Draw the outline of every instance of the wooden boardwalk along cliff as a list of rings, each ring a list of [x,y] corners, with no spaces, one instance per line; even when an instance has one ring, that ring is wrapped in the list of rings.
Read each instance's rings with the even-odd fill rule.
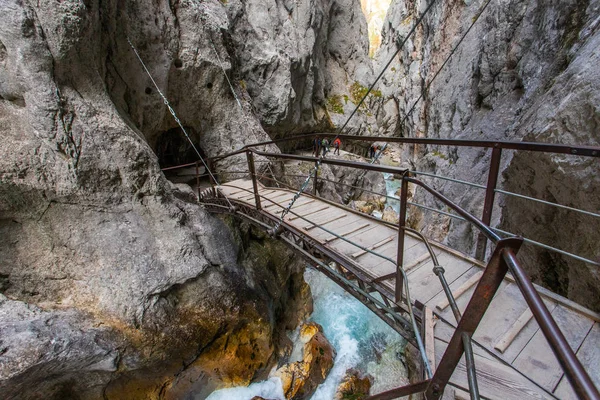
[[[473,348],[480,395],[484,398],[497,399],[554,398],[573,399],[577,398],[512,277],[508,274],[503,280],[473,338]],[[364,276],[373,281],[388,276],[382,283],[393,293],[395,285],[394,273],[396,265],[340,239],[342,237],[395,260],[398,240],[398,230],[359,213],[307,195],[302,195],[283,220],[306,236],[357,264]],[[413,302],[425,304],[424,323],[432,329],[431,339],[425,338],[425,345],[433,371],[443,355],[457,325],[447,299],[434,272],[431,257],[423,241],[411,234],[405,234],[404,253],[404,265]],[[596,385],[600,385],[600,315],[539,287],[544,302]],[[464,310],[485,268],[484,264],[439,244],[432,244],[460,311]],[[277,218],[296,193],[286,189],[259,187],[262,210]],[[241,179],[221,185],[218,190],[231,200],[256,208],[252,181]],[[464,356],[452,376],[443,398],[467,398],[469,389]]]
[[[600,149],[595,147],[577,147],[519,142],[502,142],[401,138],[391,138],[387,141],[402,144],[448,145],[492,149],[487,186],[479,185],[485,192],[482,218],[476,217],[418,178],[418,172],[370,163],[332,158],[264,152],[256,149],[272,142],[256,144],[209,160],[211,165],[238,157],[234,176],[245,176],[222,184],[210,173],[211,186],[198,193],[199,202],[210,212],[232,214],[249,221],[285,243],[366,306],[407,340],[414,347],[423,378],[418,382],[381,393],[371,394],[370,400],[391,399],[421,393],[428,399],[455,398],[523,399],[527,398],[600,399],[600,315],[531,282],[517,256],[524,241],[535,242],[491,227],[490,221],[502,150],[575,155],[600,158]],[[344,168],[390,173],[401,180],[399,214],[397,222],[387,222],[318,196],[319,170],[323,164]],[[407,209],[421,204],[408,202],[408,197],[417,187],[443,204],[449,212],[425,207],[430,212],[440,212],[469,224],[479,232],[476,259],[457,250],[430,240],[407,224]],[[290,175],[304,178],[299,189],[279,181],[270,166],[257,173],[254,157],[261,157],[261,163],[301,161],[315,166],[305,175]],[[600,263],[544,244],[547,249],[581,260],[595,267]],[[374,142],[375,137],[327,134],[345,140]],[[246,154],[247,170],[240,170],[240,155]],[[568,207],[571,210],[598,218],[600,214]],[[306,140],[314,134],[280,140]],[[329,180],[339,191],[346,184]],[[378,192],[371,192],[377,196],[390,197]],[[503,191],[505,195],[521,195]],[[565,206],[546,202],[556,207]]]

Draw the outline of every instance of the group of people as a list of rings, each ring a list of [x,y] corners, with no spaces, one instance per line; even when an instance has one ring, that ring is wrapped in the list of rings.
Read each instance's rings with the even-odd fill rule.
[[[374,159],[378,150],[380,150],[380,146],[376,143],[372,143],[369,149],[369,155],[368,153],[369,158]]]
[[[323,158],[329,150],[330,143],[328,139],[326,138],[321,139],[316,136],[313,140],[313,155],[317,158],[322,151]],[[337,136],[332,143],[334,150],[334,155],[339,155],[340,153],[341,141]]]
[[[323,158],[329,151],[330,141],[326,138],[315,137],[313,140],[313,150],[312,154],[317,158],[322,153]],[[378,151],[383,151],[385,147],[385,144],[382,148],[378,143],[372,143],[369,149],[367,156],[372,159],[375,159]],[[335,137],[332,144],[334,148],[334,155],[340,155],[341,141],[339,137]]]

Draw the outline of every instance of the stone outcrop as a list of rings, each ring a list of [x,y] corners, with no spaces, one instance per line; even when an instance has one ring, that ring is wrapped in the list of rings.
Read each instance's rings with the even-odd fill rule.
[[[300,334],[299,339],[303,346],[302,360],[281,366],[273,375],[281,378],[283,389],[286,399],[292,399],[297,400],[310,398],[316,389],[318,385],[324,382],[333,365],[335,357],[335,351],[323,333],[322,327],[313,322],[302,325],[300,329]]]
[[[531,141],[599,146],[597,131],[599,117],[600,76],[598,71],[600,36],[598,15],[600,7],[599,1],[555,1],[523,4],[519,1],[491,2],[425,94],[424,90],[486,2],[444,1],[436,5],[383,77],[381,87],[382,97],[377,116],[380,134],[418,137]],[[506,151],[502,158],[500,187],[510,191],[592,211],[600,209],[599,197],[595,195],[600,189],[600,167],[596,159]],[[502,229],[597,260],[600,256],[597,244],[600,221],[575,213],[548,208],[532,202],[498,195],[492,223]],[[600,309],[599,281],[593,267],[552,252],[527,246],[520,255],[532,277],[554,290],[596,310]],[[491,151],[456,147],[434,146],[429,148],[405,146],[403,160],[414,162],[415,169],[481,184],[486,183]],[[383,44],[376,61],[382,66],[397,48],[399,40],[405,38],[416,19],[425,9],[426,1],[407,2],[394,1],[384,25]],[[477,234],[469,225],[430,213],[422,213],[413,209],[417,229],[430,225],[429,234],[461,250],[473,251]],[[429,180],[432,185],[476,216],[482,215],[483,193],[452,182]],[[436,208],[442,207],[427,194],[417,189],[414,200]],[[425,97],[406,115],[423,92]]]
[[[352,369],[347,371],[344,377],[337,388],[334,396],[334,400],[356,399],[357,400],[365,399],[369,396],[369,392],[373,382],[373,377],[368,375],[361,378],[359,371]]]

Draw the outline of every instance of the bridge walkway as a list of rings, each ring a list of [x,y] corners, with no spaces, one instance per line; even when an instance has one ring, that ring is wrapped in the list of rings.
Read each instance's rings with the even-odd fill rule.
[[[577,398],[514,281],[507,275],[473,337],[475,360],[481,397],[491,399],[557,398],[570,399]],[[363,250],[327,232],[323,228],[395,260],[397,251],[398,229],[361,213],[303,194],[283,220],[302,231],[304,235],[358,264],[365,275],[373,280],[381,279],[383,285],[393,293],[395,264]],[[433,263],[425,245],[417,236],[407,233],[405,237],[404,265],[413,302],[423,303],[434,315],[426,323],[433,328],[433,341],[425,340],[428,354],[433,367],[439,362],[456,327],[456,322],[440,283],[433,271]],[[542,288],[537,288],[554,318],[596,385],[600,387],[600,315]],[[432,244],[461,312],[464,310],[485,267],[481,262],[440,244]],[[269,188],[259,184],[262,210],[278,218],[296,193],[282,188]],[[251,180],[239,179],[218,187],[222,194],[233,200],[256,207]],[[453,374],[443,398],[468,398],[467,373],[464,356]]]

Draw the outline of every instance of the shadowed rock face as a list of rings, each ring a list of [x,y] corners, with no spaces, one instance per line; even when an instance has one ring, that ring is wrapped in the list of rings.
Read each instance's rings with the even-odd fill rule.
[[[485,1],[466,2],[457,0],[437,3],[414,36],[409,40],[382,80],[382,100],[377,117],[380,128],[389,134],[419,137],[529,141],[599,146],[598,128],[600,120],[600,73],[598,69],[600,38],[598,19],[600,5],[598,1],[552,1],[546,2],[492,1],[411,114],[405,116],[465,32]],[[600,167],[597,160],[565,156],[552,156],[504,151],[499,186],[503,189],[591,211],[599,211]],[[600,258],[598,236],[600,221],[574,213],[553,209],[520,199],[507,198],[498,193],[492,224],[508,231],[596,260]],[[564,256],[527,246],[521,251],[520,258],[536,281],[595,310],[600,310],[600,295],[597,269]],[[491,152],[487,150],[443,147],[430,148],[405,146],[404,159],[414,162],[415,169],[485,185]],[[474,251],[477,234],[467,224],[439,215],[413,210],[410,220],[431,236],[464,251]],[[427,2],[394,1],[383,29],[383,44],[377,58],[381,66],[397,48],[396,40],[407,35],[417,16],[423,12]],[[431,184],[477,217],[482,215],[483,191],[440,180],[431,180]],[[417,189],[414,200],[432,207],[443,208],[428,195]]]

